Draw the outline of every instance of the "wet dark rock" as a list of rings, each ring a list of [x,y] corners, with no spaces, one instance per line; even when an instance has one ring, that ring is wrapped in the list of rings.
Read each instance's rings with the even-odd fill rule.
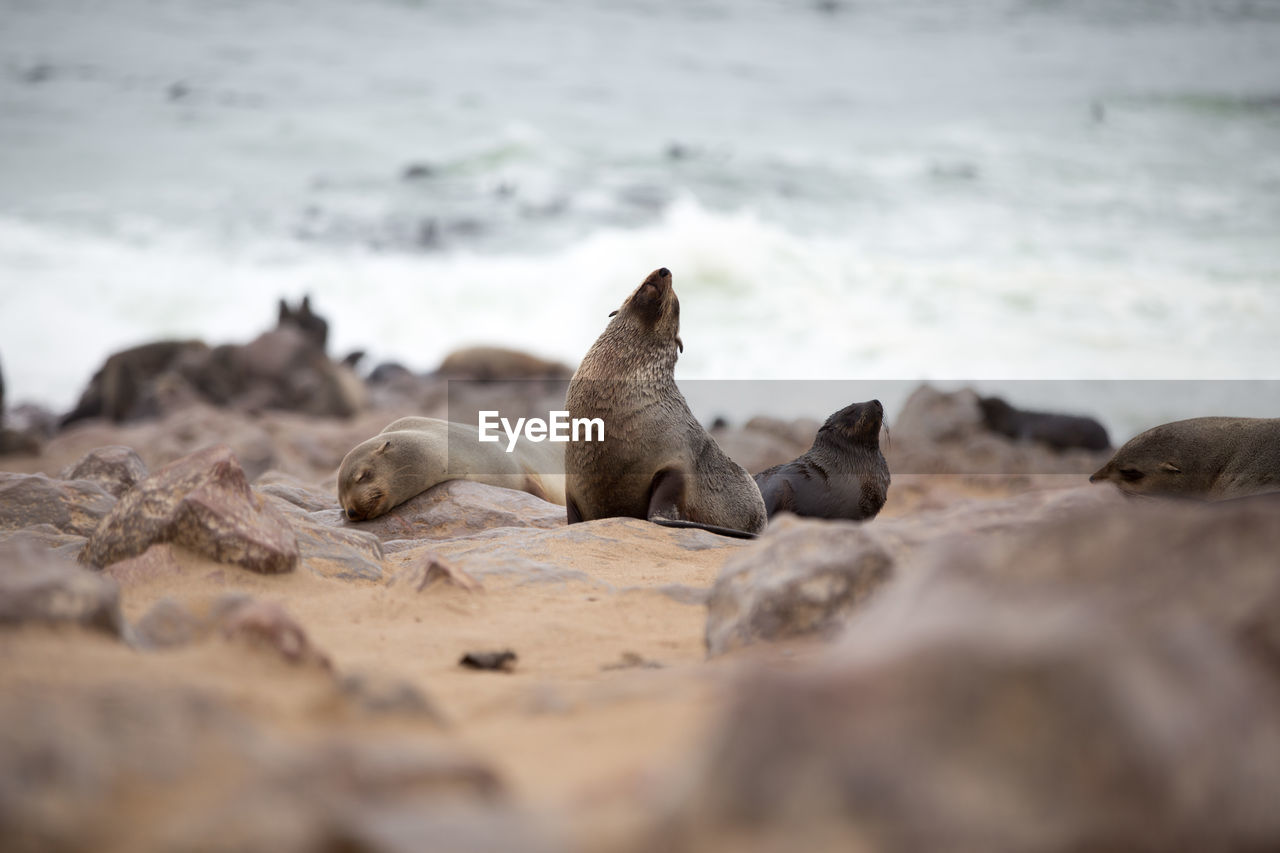
[[[893,560],[887,548],[861,524],[843,521],[807,521],[783,515],[771,523],[763,537],[728,560],[714,584],[707,601],[708,613],[706,640],[709,655],[716,655],[759,641],[774,641],[810,635],[831,636],[843,629],[869,596],[893,576]]]
[[[401,172],[401,180],[412,181],[419,180],[430,177],[435,173],[435,169],[431,164],[423,162],[414,162],[406,165]]]
[[[177,544],[216,561],[235,564],[267,574],[294,570],[299,560],[297,538],[280,511],[252,492],[240,466],[228,447],[220,444],[170,463],[125,494],[94,532],[81,556],[81,561],[99,568],[144,553],[153,543]]]
[[[119,445],[95,448],[60,474],[64,480],[88,480],[96,483],[117,499],[148,476],[147,466],[133,449]]]
[[[28,475],[0,472],[0,530],[13,530],[47,524],[62,533],[77,536],[90,536],[116,504],[116,499],[97,483],[85,480],[57,480],[40,474]]]
[[[514,651],[508,649],[499,651],[475,651],[465,653],[458,662],[460,666],[473,669],[509,672],[513,670],[518,657]]]
[[[114,581],[79,567],[65,558],[28,543],[0,542],[0,624],[5,626],[70,624],[77,625],[120,637],[123,629],[118,586]]]

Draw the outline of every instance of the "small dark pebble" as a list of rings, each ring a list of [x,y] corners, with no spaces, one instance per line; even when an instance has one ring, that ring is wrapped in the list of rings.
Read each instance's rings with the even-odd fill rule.
[[[509,650],[482,652],[469,652],[463,655],[459,662],[460,666],[483,670],[492,670],[508,672],[512,670],[517,659],[516,652]]]

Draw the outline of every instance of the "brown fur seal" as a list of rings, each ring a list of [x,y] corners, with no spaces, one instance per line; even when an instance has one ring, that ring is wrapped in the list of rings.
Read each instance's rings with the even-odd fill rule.
[[[1090,450],[1108,450],[1111,446],[1105,427],[1091,417],[1016,409],[1000,397],[979,397],[978,402],[987,428],[1016,440],[1027,440],[1041,442],[1056,450],[1079,448]]]
[[[883,407],[879,400],[851,404],[831,415],[818,431],[811,448],[795,460],[760,472],[754,478],[761,491],[769,517],[784,511],[803,516],[831,519],[867,520],[874,517],[885,503],[890,479],[889,469],[879,446],[879,435],[883,419]]]
[[[506,453],[502,443],[480,443],[477,427],[430,418],[410,417],[393,421],[382,432],[354,447],[342,461],[338,477],[339,501],[348,519],[357,521],[375,518],[435,485],[450,479],[466,479],[481,483],[522,490],[553,503],[564,504],[563,444],[518,442],[514,453]]]
[[[1123,445],[1108,463],[1090,477],[1091,482],[1112,481],[1124,492],[1140,495],[1176,496],[1211,501],[1225,500],[1251,495],[1280,491],[1280,419],[1217,417],[1203,417],[1164,424],[1145,431]]]
[[[679,303],[667,268],[653,271],[627,299],[583,358],[568,387],[566,406],[572,418],[602,418],[604,425],[604,441],[571,441],[566,448],[567,516],[569,523],[609,517],[635,517],[675,526],[694,526],[734,535],[754,534],[764,527],[767,517],[759,491],[747,471],[730,459],[694,418],[672,374],[682,345],[679,335]]]

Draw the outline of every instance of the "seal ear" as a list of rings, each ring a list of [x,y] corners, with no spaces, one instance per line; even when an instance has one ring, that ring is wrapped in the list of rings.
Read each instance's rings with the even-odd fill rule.
[[[613,317],[617,315],[618,314],[620,309],[619,310],[615,310],[608,315],[609,317]]]
[[[390,449],[392,443],[391,440],[386,440],[378,449],[374,451],[374,455],[380,455],[384,453]]]
[[[684,349],[683,344],[681,339],[677,334],[675,341],[677,344],[680,353],[682,353]]]
[[[1171,462],[1166,461],[1161,463],[1159,467],[1163,471],[1169,473],[1178,474],[1182,473],[1181,469]]]

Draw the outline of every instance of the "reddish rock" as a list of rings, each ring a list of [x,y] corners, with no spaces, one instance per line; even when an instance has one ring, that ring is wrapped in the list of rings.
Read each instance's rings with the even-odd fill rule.
[[[228,447],[219,444],[168,464],[127,493],[95,531],[79,559],[98,568],[141,554],[154,543],[166,542],[181,546],[219,562],[236,564],[261,573],[276,573],[294,570],[299,561],[297,538],[281,512],[251,490],[242,469]]]
[[[94,449],[62,472],[62,480],[88,480],[96,483],[117,499],[138,483],[146,479],[148,472],[147,466],[133,449],[122,445],[111,445]]]

